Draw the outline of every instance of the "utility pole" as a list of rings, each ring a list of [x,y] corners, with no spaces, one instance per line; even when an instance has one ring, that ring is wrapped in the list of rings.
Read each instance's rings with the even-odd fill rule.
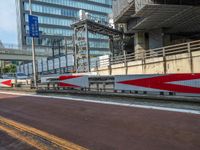
[[[62,39],[59,39],[58,44],[59,48],[58,46],[59,54],[59,69],[61,75],[61,43]]]
[[[37,78],[36,65],[35,50],[34,37],[32,37],[32,52],[33,66],[33,76],[34,84],[34,88],[37,88]],[[30,15],[32,15],[32,2],[33,1],[29,0],[29,3]]]
[[[53,39],[52,46],[52,55],[53,69],[53,73],[55,74],[56,73],[55,66],[55,60],[54,62],[55,56],[55,39]]]
[[[65,54],[66,64],[67,74],[68,72],[68,59],[67,46],[68,46],[66,37],[64,38],[65,44]],[[65,69],[65,71],[66,71],[66,70]]]

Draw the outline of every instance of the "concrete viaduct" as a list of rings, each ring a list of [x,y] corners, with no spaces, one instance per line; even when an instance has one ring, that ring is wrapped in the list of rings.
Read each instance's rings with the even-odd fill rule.
[[[32,53],[29,49],[28,51],[26,50],[19,49],[7,48],[0,48],[0,60],[4,60],[9,61],[11,60],[22,61],[32,60]],[[36,50],[36,59],[40,59],[45,58],[49,56],[50,56],[52,55],[48,52],[49,53],[45,52],[37,52]]]

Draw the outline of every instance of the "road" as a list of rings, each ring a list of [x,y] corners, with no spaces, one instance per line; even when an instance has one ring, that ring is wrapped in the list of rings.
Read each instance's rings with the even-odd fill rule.
[[[123,106],[117,105],[94,103],[82,101],[76,101],[72,100],[38,96],[0,94],[0,116],[19,122],[72,142],[89,149],[104,150],[147,150],[199,150],[200,146],[200,114],[179,112],[164,110]]]
[[[3,132],[0,132],[0,140],[1,138],[0,143],[0,149],[4,148],[2,149],[7,150],[17,150],[15,149],[20,150],[37,150],[33,147],[29,146],[29,145],[18,140],[13,138],[13,137],[10,136]]]

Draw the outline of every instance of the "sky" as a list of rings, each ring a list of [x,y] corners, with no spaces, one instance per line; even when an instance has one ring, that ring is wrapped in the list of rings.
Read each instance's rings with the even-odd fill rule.
[[[17,44],[17,24],[16,13],[15,0],[1,0],[0,9],[0,39],[5,45],[5,43],[12,44]]]

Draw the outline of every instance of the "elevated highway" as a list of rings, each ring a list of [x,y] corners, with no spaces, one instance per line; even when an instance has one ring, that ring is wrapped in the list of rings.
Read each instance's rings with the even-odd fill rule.
[[[23,47],[21,48],[17,46],[9,45],[4,45],[4,47],[0,47],[0,60],[10,60],[8,61],[12,60],[21,61],[32,60],[32,54],[31,47]],[[36,59],[40,59],[45,58],[52,55],[51,52],[52,51],[48,48],[49,49],[41,48],[36,48]]]

